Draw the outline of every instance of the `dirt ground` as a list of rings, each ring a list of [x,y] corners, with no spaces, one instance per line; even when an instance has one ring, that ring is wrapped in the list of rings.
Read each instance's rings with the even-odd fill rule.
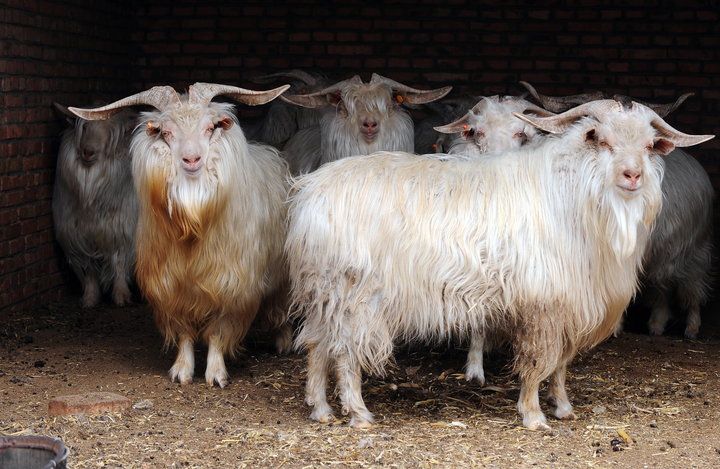
[[[518,393],[518,381],[507,373],[508,356],[492,354],[487,361],[488,386],[466,383],[462,374],[465,352],[451,347],[399,347],[396,364],[384,379],[367,378],[363,386],[366,403],[379,422],[369,430],[351,430],[342,419],[336,425],[322,425],[308,420],[309,409],[303,404],[304,356],[296,355],[277,357],[263,340],[253,339],[239,358],[227,361],[232,383],[225,389],[209,388],[204,382],[204,350],[197,350],[196,381],[184,387],[169,381],[166,374],[174,358],[173,352],[164,353],[148,307],[80,309],[74,301],[23,313],[5,314],[0,332],[0,435],[42,434],[60,437],[70,449],[70,468],[102,467],[416,467],[720,467],[720,335],[717,328],[706,330],[699,341],[686,341],[677,336],[657,338],[628,332],[577,358],[569,372],[568,389],[579,420],[565,422],[549,418],[552,433],[531,432],[521,428],[515,406]],[[57,396],[103,390],[125,395],[136,405],[124,414],[49,418],[47,411],[49,399]]]

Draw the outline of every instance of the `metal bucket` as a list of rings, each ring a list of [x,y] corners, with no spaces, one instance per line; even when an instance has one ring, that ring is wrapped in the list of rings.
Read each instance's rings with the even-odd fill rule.
[[[0,468],[5,469],[65,469],[68,454],[68,450],[60,439],[42,436],[18,436],[16,437],[0,437]]]

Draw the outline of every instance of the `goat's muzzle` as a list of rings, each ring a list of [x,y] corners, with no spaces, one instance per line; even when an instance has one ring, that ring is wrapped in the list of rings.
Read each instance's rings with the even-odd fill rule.
[[[182,157],[182,166],[185,171],[189,174],[194,174],[198,173],[201,168],[203,163],[202,159],[199,155],[190,155]]]

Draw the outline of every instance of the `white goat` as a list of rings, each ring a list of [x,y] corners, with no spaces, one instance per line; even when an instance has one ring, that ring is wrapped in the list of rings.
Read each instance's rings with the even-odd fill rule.
[[[382,373],[396,339],[425,339],[469,335],[486,327],[505,332],[516,353],[514,366],[522,382],[518,407],[527,428],[548,429],[537,392],[541,381],[551,376],[550,395],[556,404],[555,417],[574,417],[565,389],[565,369],[578,350],[588,349],[609,336],[636,289],[637,275],[651,225],[661,205],[662,164],[655,153],[667,154],[675,147],[700,143],[712,137],[678,133],[647,107],[635,103],[629,110],[613,100],[588,103],[559,116],[540,118],[517,115],[537,127],[562,136],[547,139],[539,146],[477,159],[443,158],[386,152],[343,159],[297,179],[292,192],[286,248],[292,285],[292,302],[295,313],[304,320],[295,345],[309,350],[306,402],[315,407],[310,418],[323,422],[333,417],[325,396],[329,366],[334,363],[343,410],[351,415],[350,426],[368,426],[373,420],[361,397],[361,370]]]
[[[137,234],[137,280],[154,311],[156,322],[167,343],[179,345],[178,356],[170,371],[170,378],[186,384],[192,381],[194,366],[193,344],[200,336],[209,346],[205,378],[208,384],[224,387],[228,379],[223,354],[232,353],[246,333],[263,301],[277,302],[266,310],[279,330],[287,316],[277,295],[286,283],[287,275],[282,250],[285,234],[287,183],[287,166],[272,147],[248,144],[232,112],[232,105],[210,102],[215,96],[224,95],[246,104],[259,105],[276,98],[287,86],[261,92],[224,85],[197,83],[190,87],[188,94],[180,96],[169,86],[153,88],[100,108],[90,110],[70,108],[72,112],[86,119],[104,119],[126,106],[149,104],[158,110],[143,113],[131,146],[133,174],[140,202],[140,216]],[[290,341],[286,325],[281,339]]]
[[[433,128],[449,138],[449,142],[444,142],[450,153],[468,159],[483,157],[490,153],[502,152],[517,149],[524,145],[537,143],[540,139],[540,132],[532,125],[516,117],[515,113],[544,117],[555,115],[527,101],[523,97],[497,96],[483,97],[468,111],[460,118],[449,124]],[[490,349],[493,341],[486,342],[485,331],[476,330],[471,337],[465,376],[468,381],[476,380],[481,384],[485,383],[483,360],[484,351]]]
[[[648,327],[651,334],[661,336],[671,315],[670,303],[674,296],[687,312],[685,336],[694,339],[698,334],[701,322],[700,311],[708,296],[712,253],[712,221],[714,192],[712,184],[705,170],[694,158],[678,148],[665,158],[665,176],[662,183],[663,209],[657,219],[644,259],[641,298],[652,309]],[[587,94],[561,97],[553,97],[539,94],[529,83],[521,82],[544,107],[552,111],[563,111],[576,104],[584,102],[602,93]],[[682,94],[674,103],[662,104],[643,103],[663,118],[676,109],[693,93]],[[629,102],[631,98],[615,94],[614,99]]]
[[[130,284],[134,265],[134,238],[138,215],[138,205],[132,181],[129,151],[129,143],[137,114],[130,112],[125,112],[105,122],[87,122],[70,113],[65,106],[55,103],[55,108],[72,124],[63,134],[58,157],[52,204],[55,234],[67,257],[70,266],[81,281],[83,288],[82,306],[87,307],[96,306],[100,300],[102,290],[111,288],[113,303],[123,305],[131,301]]]
[[[313,171],[323,164],[353,155],[363,155],[382,150],[414,152],[414,133],[412,119],[401,105],[406,104],[424,104],[441,98],[451,91],[451,87],[425,91],[412,88],[374,73],[369,83],[363,83],[359,75],[314,93],[299,95],[281,96],[283,100],[302,107],[325,110],[319,126],[301,130],[288,141],[283,150],[283,155],[289,163],[292,174],[300,174]]]

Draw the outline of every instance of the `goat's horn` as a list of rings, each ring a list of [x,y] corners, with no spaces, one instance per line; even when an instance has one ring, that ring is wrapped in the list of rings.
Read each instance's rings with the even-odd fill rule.
[[[241,103],[252,106],[264,104],[276,98],[290,87],[290,85],[284,85],[270,90],[260,91],[251,90],[228,85],[198,82],[190,86],[189,91],[189,102],[196,103],[207,106],[214,97],[222,95],[226,96]]]
[[[269,83],[279,78],[287,78],[299,80],[309,86],[315,86],[318,82],[318,78],[302,70],[296,69],[285,71],[264,75],[250,79],[256,83]]]
[[[651,121],[651,126],[661,135],[671,141],[676,147],[686,147],[699,144],[714,138],[714,135],[694,135],[681,132],[669,125],[662,117],[659,116]],[[632,102],[633,106],[640,105],[636,102]]]
[[[600,100],[605,97],[603,93],[598,91],[596,92],[586,93],[561,97],[553,97],[539,94],[534,87],[527,82],[523,81],[518,82],[529,91],[528,92],[547,110],[558,113],[566,111],[571,108],[578,105],[587,103],[596,100]]]
[[[448,86],[436,89],[426,90],[421,90],[413,88],[377,74],[373,73],[370,83],[384,83],[391,87],[394,90],[403,93],[405,100],[408,104],[423,104],[443,98],[446,95],[452,90],[452,86]]]
[[[149,105],[154,107],[161,111],[180,104],[180,100],[176,91],[171,86],[157,86],[147,90],[127,97],[102,107],[90,109],[86,109],[71,107],[68,108],[72,113],[86,120],[103,120],[107,119],[114,114],[121,111],[122,108],[137,105]]]
[[[305,94],[281,96],[281,99],[289,103],[303,107],[310,108],[316,108],[336,104],[326,98],[329,95],[335,95],[341,92],[347,85],[354,84],[362,84],[362,80],[359,75],[356,75],[351,78],[342,81],[316,92]]]
[[[599,100],[590,102],[580,105],[560,114],[549,117],[535,117],[518,113],[512,113],[517,117],[542,130],[555,134],[562,133],[568,127],[580,118],[588,116],[598,118],[601,116],[613,111],[621,111],[623,108],[622,104],[614,100]]]
[[[557,114],[550,111],[528,102],[525,107],[522,113],[529,113],[537,115],[541,117],[551,117]],[[523,99],[525,98],[520,98]]]
[[[660,104],[649,103],[635,99],[630,98],[622,95],[616,95],[612,98],[617,99],[617,97],[626,99],[629,101],[634,101],[643,105],[651,109],[662,118],[666,117],[669,114],[674,111],[688,99],[689,97],[694,96],[694,93],[686,93],[677,98],[677,99],[674,103]]]

